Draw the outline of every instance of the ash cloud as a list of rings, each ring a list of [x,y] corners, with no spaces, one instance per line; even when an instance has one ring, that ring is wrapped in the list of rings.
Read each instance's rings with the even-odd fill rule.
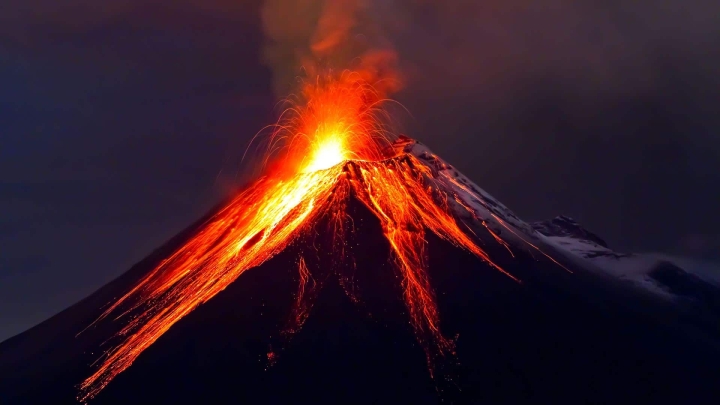
[[[94,1],[9,0],[0,14],[0,45],[17,49],[24,46],[32,48],[53,47],[79,33],[122,22],[130,24],[155,24],[161,30],[173,21],[159,12],[151,21],[139,16],[147,9],[192,9],[245,23],[260,14],[265,38],[262,60],[273,70],[275,91],[283,97],[303,70],[322,64],[343,68],[356,67],[363,62],[388,72],[381,75],[398,74],[400,62],[409,90],[432,91],[440,96],[483,91],[485,98],[504,99],[517,97],[518,88],[527,87],[527,82],[561,77],[567,93],[596,92],[604,97],[654,92],[665,69],[658,65],[669,59],[681,69],[691,69],[718,87],[720,60],[720,3],[712,0],[640,0],[631,2],[614,0],[549,0],[541,2],[528,0],[488,1],[464,0],[433,1],[427,0],[178,0],[171,3],[133,0],[107,0],[100,6]],[[370,51],[379,51],[383,56],[368,57]]]
[[[265,0],[261,10],[263,27],[266,38],[263,54],[263,60],[273,72],[273,87],[277,96],[283,97],[293,90],[299,80],[303,77],[313,78],[321,69],[343,70],[348,69],[360,71],[369,75],[369,81],[374,82],[379,91],[387,93],[398,89],[401,82],[396,52],[384,33],[384,28],[375,16],[376,4],[371,0]]]

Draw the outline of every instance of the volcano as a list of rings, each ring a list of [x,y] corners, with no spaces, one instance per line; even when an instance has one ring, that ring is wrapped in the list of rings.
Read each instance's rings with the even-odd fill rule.
[[[720,398],[716,382],[720,361],[718,313],[712,309],[702,312],[685,302],[662,297],[594,271],[593,265],[548,239],[552,230],[569,221],[555,221],[555,228],[528,224],[420,143],[404,136],[392,143],[393,157],[378,162],[346,161],[327,169],[345,180],[330,187],[331,206],[315,199],[315,207],[336,207],[338,195],[343,197],[342,212],[328,208],[307,214],[307,206],[278,227],[251,235],[237,254],[240,260],[290,224],[293,218],[313,218],[306,230],[220,289],[215,295],[173,320],[146,348],[127,343],[134,335],[149,339],[143,327],[184,302],[172,291],[195,292],[181,287],[184,275],[173,272],[172,260],[204,260],[196,257],[177,259],[178,252],[202,239],[239,198],[218,207],[108,285],[54,317],[0,345],[0,398],[3,404],[74,404],[80,399],[95,404],[160,403],[286,403],[302,401],[317,403],[517,403],[521,402],[606,403],[617,401],[673,400],[696,403]],[[453,235],[424,217],[425,229],[408,229],[413,223],[378,217],[390,209],[373,207],[372,193],[362,195],[351,183],[361,183],[381,169],[403,172],[420,182],[464,236]],[[406,251],[393,245],[390,224],[421,238],[399,241],[412,248]],[[227,247],[219,236],[204,251]],[[111,357],[129,347],[131,357]],[[391,191],[408,191],[400,182]],[[423,263],[403,263],[416,257]],[[441,221],[443,213],[429,213]],[[169,286],[153,297],[159,286]]]
[[[588,259],[603,256],[621,258],[601,239],[565,216],[548,223],[528,224],[422,144],[406,136],[389,136],[390,113],[381,107],[388,89],[367,70],[335,72],[331,70],[302,85],[302,93],[281,115],[269,139],[261,177],[115,281],[69,309],[0,346],[0,392],[4,403],[235,403],[277,403],[308,399],[316,403],[438,402],[603,401],[713,397],[715,387],[710,378],[719,358],[717,287],[685,276],[667,264],[649,272],[658,285],[669,287],[669,298],[611,278]]]

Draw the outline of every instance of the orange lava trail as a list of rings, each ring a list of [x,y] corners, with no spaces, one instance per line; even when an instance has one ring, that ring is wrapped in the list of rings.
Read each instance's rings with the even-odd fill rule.
[[[455,245],[468,250],[515,281],[520,281],[492,262],[485,252],[463,231],[448,210],[433,197],[432,188],[427,188],[430,170],[413,156],[408,154],[385,162],[381,165],[361,162],[350,164],[358,181],[351,182],[355,194],[380,220],[384,233],[390,244],[396,267],[401,275],[405,302],[410,314],[410,321],[425,350],[429,367],[432,374],[435,355],[454,354],[454,343],[442,335],[439,324],[439,315],[434,294],[428,277],[424,234],[427,229]]]
[[[301,329],[309,315],[312,304],[311,297],[316,287],[316,283],[309,271],[305,260],[301,257],[298,263],[299,277],[298,288],[289,323],[283,332],[287,336],[294,334]]]
[[[118,334],[127,336],[124,342],[109,351],[99,367],[80,387],[85,394],[78,399],[82,401],[95,395],[117,375],[131,365],[138,355],[153,343],[177,321],[224,289],[245,271],[261,264],[285,248],[309,224],[327,209],[332,195],[330,191],[340,171],[338,167],[325,171],[299,174],[295,179],[284,181],[262,180],[251,189],[234,200],[229,207],[217,214],[200,233],[149,274],[132,290],[122,297],[101,316],[106,316],[132,297],[137,301],[131,305],[131,310],[143,310],[141,314],[130,321]]]
[[[316,296],[322,284],[314,279],[307,266],[305,259],[301,256],[298,261],[298,287],[290,314],[285,326],[281,331],[281,335],[284,340],[281,344],[287,344],[292,337],[300,330],[309,316]],[[266,370],[275,365],[279,357],[278,353],[271,348],[267,354],[268,361]],[[282,350],[285,348],[281,347],[278,349]]]
[[[537,246],[533,244],[516,232],[499,217],[491,212],[490,215],[502,226],[507,230],[540,253],[563,269],[572,274],[572,271],[557,261],[552,257],[543,251]],[[478,194],[467,186],[467,185],[444,173],[445,180],[469,194],[475,197],[477,201],[481,201],[481,197],[477,195]],[[470,207],[458,198],[457,200],[459,204],[471,214],[474,218],[479,219],[475,211]],[[506,242],[501,240],[487,225],[483,220],[483,224],[494,238],[509,250],[509,247]],[[486,208],[491,211],[487,206]]]
[[[491,214],[502,226],[519,238],[529,245],[542,254],[547,258],[568,272],[572,274],[573,272],[569,269],[557,261],[552,257],[546,253],[542,251],[539,247],[531,243],[511,229],[502,219],[498,217],[494,214]]]
[[[431,169],[412,155],[393,151],[384,133],[382,110],[377,107],[384,100],[359,76],[346,72],[337,77],[322,78],[304,88],[302,102],[288,110],[287,118],[278,123],[268,149],[274,151],[279,144],[284,144],[282,163],[273,167],[271,173],[255,182],[203,225],[196,235],[150,272],[134,287],[102,313],[98,321],[118,312],[117,318],[130,319],[118,334],[122,342],[107,351],[95,370],[80,386],[79,401],[85,401],[95,396],[115,377],[130,366],[138,356],[179,320],[223,290],[246,271],[267,261],[316,224],[321,216],[330,215],[333,237],[342,239],[347,215],[345,208],[348,198],[353,195],[378,217],[390,246],[393,262],[402,279],[403,297],[410,315],[410,322],[425,350],[431,373],[435,357],[454,353],[454,342],[441,334],[438,309],[427,271],[425,232],[429,231],[459,247],[469,251],[515,281],[520,281],[492,262],[488,256],[461,227],[450,212],[447,201],[453,197],[440,190],[442,183],[432,179]],[[304,259],[299,260],[300,281],[291,333],[299,330],[311,309],[306,301],[309,273]],[[334,241],[335,249],[342,249],[343,241]]]

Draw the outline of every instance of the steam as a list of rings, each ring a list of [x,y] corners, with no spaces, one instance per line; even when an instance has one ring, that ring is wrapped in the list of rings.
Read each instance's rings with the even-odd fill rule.
[[[398,90],[401,85],[397,54],[383,33],[382,27],[372,15],[372,0],[266,0],[261,11],[262,20],[266,41],[263,51],[263,61],[273,72],[273,88],[277,96],[284,97],[296,87],[298,80],[304,77],[311,78],[326,69],[339,70],[350,69],[358,72],[382,94],[387,94]]]

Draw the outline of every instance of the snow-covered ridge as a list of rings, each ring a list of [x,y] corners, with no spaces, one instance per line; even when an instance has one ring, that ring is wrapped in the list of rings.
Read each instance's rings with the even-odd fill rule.
[[[524,238],[528,237],[535,238],[535,233],[531,226],[523,221],[508,208],[461,173],[451,165],[435,154],[425,145],[412,139],[402,136],[395,143],[396,147],[400,146],[405,153],[411,154],[427,165],[438,174],[435,180],[442,182],[444,186],[453,191],[462,201],[458,202],[467,210],[471,210],[477,218],[498,231],[506,229],[506,225],[510,225],[522,233]]]
[[[604,256],[619,258],[628,256],[630,255],[615,252],[610,249],[605,241],[595,234],[585,229],[571,218],[566,216],[559,216],[551,220],[531,223],[532,228],[538,233],[554,241],[556,245],[561,245],[566,249],[584,258],[589,259]]]
[[[402,135],[394,144],[395,149],[415,156],[433,170],[433,177],[456,196],[457,208],[461,214],[470,215],[481,222],[493,232],[509,242],[534,243],[541,241],[574,262],[590,264],[586,268],[590,271],[599,271],[666,298],[696,301],[720,313],[720,265],[658,254],[637,254],[616,252],[599,236],[587,230],[571,218],[562,216],[546,221],[526,223],[505,206],[421,143]]]

